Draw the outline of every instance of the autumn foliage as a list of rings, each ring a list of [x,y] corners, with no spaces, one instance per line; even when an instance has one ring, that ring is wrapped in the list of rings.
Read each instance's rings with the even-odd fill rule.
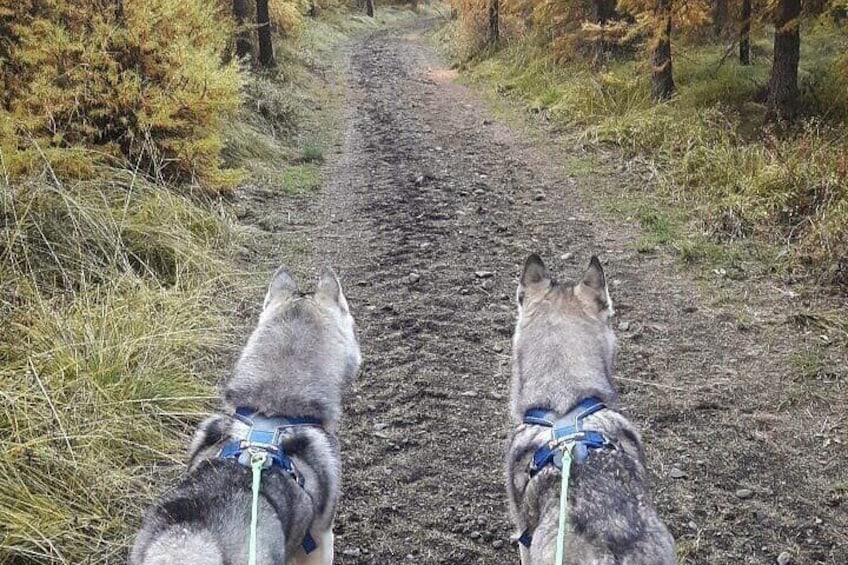
[[[222,58],[233,37],[233,23],[226,4],[199,0],[93,0],[87,3],[70,0],[0,0],[0,140],[6,172],[13,176],[42,167],[45,159],[61,174],[84,177],[98,161],[126,161],[131,167],[165,180],[195,180],[208,189],[219,190],[233,185],[238,173],[220,167],[221,126],[233,117],[240,104],[241,77],[236,62],[224,63]]]

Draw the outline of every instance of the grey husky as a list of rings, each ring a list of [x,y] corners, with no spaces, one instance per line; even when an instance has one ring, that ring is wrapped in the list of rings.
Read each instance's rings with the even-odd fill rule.
[[[356,375],[361,359],[353,320],[337,277],[328,267],[322,271],[313,295],[301,295],[289,273],[281,267],[275,274],[266,295],[258,323],[248,341],[222,394],[229,413],[211,416],[200,424],[189,449],[189,469],[182,482],[147,510],[130,555],[131,565],[233,565],[247,563],[252,500],[250,456],[261,451],[268,456],[261,474],[257,529],[257,565],[326,564],[333,563],[333,521],[339,496],[340,450],[336,433],[341,412],[342,395]]]
[[[581,280],[575,285],[554,280],[537,254],[526,259],[518,289],[518,319],[514,335],[511,392],[511,417],[515,427],[506,447],[506,481],[511,517],[518,529],[522,565],[554,564],[560,515],[561,452],[557,450],[553,432],[573,443],[564,552],[566,564],[662,565],[676,563],[673,538],[651,504],[640,433],[617,409],[617,396],[611,381],[617,343],[609,322],[614,310],[600,262],[593,256]]]

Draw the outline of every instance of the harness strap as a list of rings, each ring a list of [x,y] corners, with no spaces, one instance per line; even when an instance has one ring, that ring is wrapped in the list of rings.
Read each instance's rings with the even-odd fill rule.
[[[288,454],[281,448],[282,437],[285,431],[290,428],[304,426],[322,426],[321,421],[315,418],[297,417],[267,417],[249,408],[237,408],[233,417],[249,427],[246,438],[242,440],[233,440],[222,447],[217,456],[226,459],[235,459],[240,465],[252,468],[252,482],[253,496],[249,553],[249,565],[255,564],[256,540],[256,523],[258,512],[258,498],[260,491],[261,471],[276,466],[283,470],[296,482],[299,487],[304,488],[304,480],[296,470],[294,463]],[[303,551],[308,554],[317,549],[317,544],[308,529],[302,542]]]
[[[525,424],[551,428],[551,440],[545,443],[537,449],[530,464],[529,473],[531,478],[537,475],[542,469],[551,464],[561,470],[562,476],[560,514],[557,548],[558,565],[562,564],[567,511],[567,495],[571,464],[575,462],[581,463],[588,457],[589,451],[612,445],[608,437],[601,432],[593,430],[584,430],[583,421],[590,416],[606,408],[605,404],[597,397],[590,397],[581,401],[564,416],[560,417],[553,411],[543,409],[533,408],[526,412],[523,420]],[[517,540],[528,549],[532,541],[532,535],[528,527]]]

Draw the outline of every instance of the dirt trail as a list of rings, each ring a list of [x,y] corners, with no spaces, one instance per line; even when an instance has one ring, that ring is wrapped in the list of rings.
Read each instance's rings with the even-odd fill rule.
[[[270,267],[279,257],[274,243],[308,234],[314,253],[296,268],[304,272],[325,262],[338,268],[358,324],[366,363],[346,406],[343,425],[344,495],[337,523],[337,564],[425,563],[429,564],[516,563],[502,480],[502,448],[507,429],[510,340],[514,319],[513,296],[520,264],[529,252],[541,253],[555,273],[571,279],[582,271],[591,253],[600,254],[611,281],[621,344],[617,383],[624,408],[643,430],[656,502],[681,547],[681,557],[689,563],[773,563],[780,552],[790,551],[798,563],[848,563],[844,493],[846,473],[846,447],[831,440],[845,437],[844,387],[823,387],[814,398],[790,398],[795,385],[785,366],[791,333],[779,313],[786,305],[778,292],[753,298],[745,312],[766,322],[743,328],[734,313],[735,301],[724,306],[701,296],[696,285],[680,277],[667,257],[636,253],[632,227],[604,222],[590,205],[582,203],[575,183],[544,147],[496,120],[475,93],[456,83],[444,63],[422,37],[427,21],[401,30],[380,32],[350,46],[342,154],[329,165],[329,185],[323,194],[307,201],[261,196],[254,211],[266,249],[259,261]],[[740,293],[745,283],[729,283],[728,294]]]

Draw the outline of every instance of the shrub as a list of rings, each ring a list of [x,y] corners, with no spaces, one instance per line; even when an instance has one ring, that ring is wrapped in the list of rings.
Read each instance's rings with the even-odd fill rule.
[[[232,21],[222,4],[200,0],[99,0],[83,3],[70,0],[0,0],[0,87],[3,91],[0,118],[0,144],[9,174],[25,173],[42,166],[42,153],[62,175],[90,176],[94,163],[110,157],[124,159],[152,175],[169,180],[196,180],[209,189],[226,189],[238,179],[238,172],[220,168],[221,127],[236,114],[240,104],[241,77],[235,63],[222,64],[221,56],[232,36]],[[96,149],[81,155],[78,146]]]

